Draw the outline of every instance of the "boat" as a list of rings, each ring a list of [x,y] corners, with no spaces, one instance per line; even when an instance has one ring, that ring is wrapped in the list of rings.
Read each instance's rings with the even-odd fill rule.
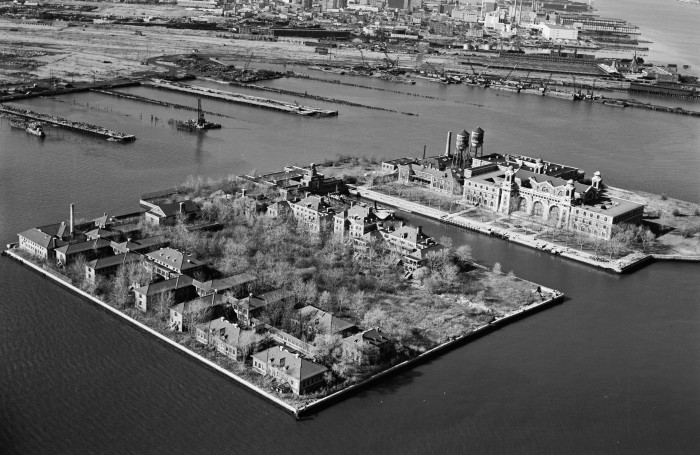
[[[26,126],[25,131],[31,134],[41,137],[45,137],[45,133],[42,126],[40,124],[36,123],[30,123]]]
[[[172,119],[168,119],[168,124],[174,124],[177,130],[193,132],[198,132],[213,129],[220,129],[222,125],[211,122],[205,120],[201,105],[201,98],[198,98],[198,107],[197,111],[198,113],[197,118],[184,121]]]

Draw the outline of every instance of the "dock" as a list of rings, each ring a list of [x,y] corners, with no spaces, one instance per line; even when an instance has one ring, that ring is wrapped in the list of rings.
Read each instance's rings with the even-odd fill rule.
[[[45,123],[81,133],[99,137],[114,142],[130,142],[135,141],[135,136],[131,134],[127,134],[119,132],[103,127],[82,122],[78,122],[46,114],[39,113],[24,109],[2,104],[0,104],[0,113],[26,119],[35,122]]]
[[[193,86],[176,83],[158,79],[142,82],[143,86],[173,91],[188,94],[199,97],[203,97],[271,110],[309,117],[329,117],[338,115],[338,111],[329,110],[264,98],[198,86]]]

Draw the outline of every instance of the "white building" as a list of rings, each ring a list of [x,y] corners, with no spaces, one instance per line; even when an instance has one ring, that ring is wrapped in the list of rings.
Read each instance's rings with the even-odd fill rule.
[[[460,8],[458,9],[453,9],[451,12],[451,17],[456,20],[458,20],[469,23],[475,23],[478,21],[479,17],[478,11],[474,9],[464,9]]]
[[[546,39],[555,40],[559,39],[564,40],[578,40],[578,31],[577,29],[559,25],[549,24],[544,24],[542,27],[542,36]]]

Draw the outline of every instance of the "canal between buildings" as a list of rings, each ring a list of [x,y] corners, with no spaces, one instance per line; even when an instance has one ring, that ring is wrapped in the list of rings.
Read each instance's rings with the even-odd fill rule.
[[[0,259],[0,451],[4,453],[199,453],[222,452],[245,453],[688,453],[700,446],[700,319],[698,265],[658,262],[629,275],[614,275],[530,249],[409,215],[433,237],[451,236],[455,247],[469,243],[478,262],[490,266],[499,261],[503,270],[565,292],[568,300],[380,383],[298,423],[277,408],[8,259]],[[200,135],[179,133],[166,124],[167,118],[191,118],[194,113],[89,93],[23,101],[17,105],[137,135],[135,144],[114,144],[52,128],[43,141],[0,120],[0,243],[16,241],[16,231],[68,218],[68,203],[75,203],[78,218],[135,208],[140,193],[174,186],[192,175],[212,177],[278,169],[285,164],[308,164],[341,154],[396,158],[444,151],[445,132],[482,127],[486,132],[485,152],[521,153],[580,167],[590,175],[600,169],[605,181],[616,186],[651,191],[693,201],[700,200],[698,119],[531,96],[519,96],[463,86],[403,85],[357,79],[360,84],[430,95],[433,99],[286,78],[268,84],[416,114],[412,116],[298,99],[298,103],[340,110],[338,118],[309,119],[203,99],[204,108],[227,116],[206,116],[223,128]],[[195,97],[143,88],[131,88],[124,91],[196,106]],[[241,92],[291,101],[295,98],[236,89]],[[196,85],[222,86],[197,80]]]

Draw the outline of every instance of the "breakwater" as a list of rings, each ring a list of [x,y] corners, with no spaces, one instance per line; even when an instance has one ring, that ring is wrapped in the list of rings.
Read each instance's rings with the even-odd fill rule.
[[[137,95],[104,89],[92,89],[91,91],[107,95],[130,100],[178,109],[192,111],[197,111],[196,107],[163,101],[149,98]],[[234,118],[233,116],[205,110],[201,111],[206,114],[215,115],[221,117]]]
[[[246,95],[203,87],[186,85],[155,79],[157,80],[147,81],[141,84],[150,87],[184,93],[196,96],[224,101],[281,112],[309,117],[321,117],[338,116],[338,111],[329,110],[296,104],[270,99]]]
[[[318,95],[310,94],[306,92],[300,92],[278,88],[246,83],[236,82],[229,82],[229,85],[256,90],[264,91],[286,95],[295,96],[312,99],[320,101],[328,102],[362,108],[382,111],[394,113],[398,113],[398,111],[391,109],[357,103],[340,99],[326,97]],[[418,114],[413,114],[403,113],[407,115],[416,115]]]
[[[46,123],[81,133],[99,137],[112,141],[119,142],[131,142],[135,140],[135,135],[115,131],[107,128],[82,122],[73,121],[59,117],[35,112],[25,109],[18,108],[11,106],[0,104],[0,113],[7,115],[19,117],[32,121]]]
[[[651,255],[635,253],[615,260],[609,260],[575,249],[537,238],[531,234],[516,232],[511,229],[499,227],[480,221],[465,217],[462,212],[452,213],[429,207],[397,197],[389,195],[363,187],[350,187],[350,193],[362,198],[389,205],[405,211],[414,213],[434,219],[439,222],[452,225],[491,236],[497,236],[503,239],[535,249],[540,250],[616,273],[623,273],[647,263],[652,259]]]

